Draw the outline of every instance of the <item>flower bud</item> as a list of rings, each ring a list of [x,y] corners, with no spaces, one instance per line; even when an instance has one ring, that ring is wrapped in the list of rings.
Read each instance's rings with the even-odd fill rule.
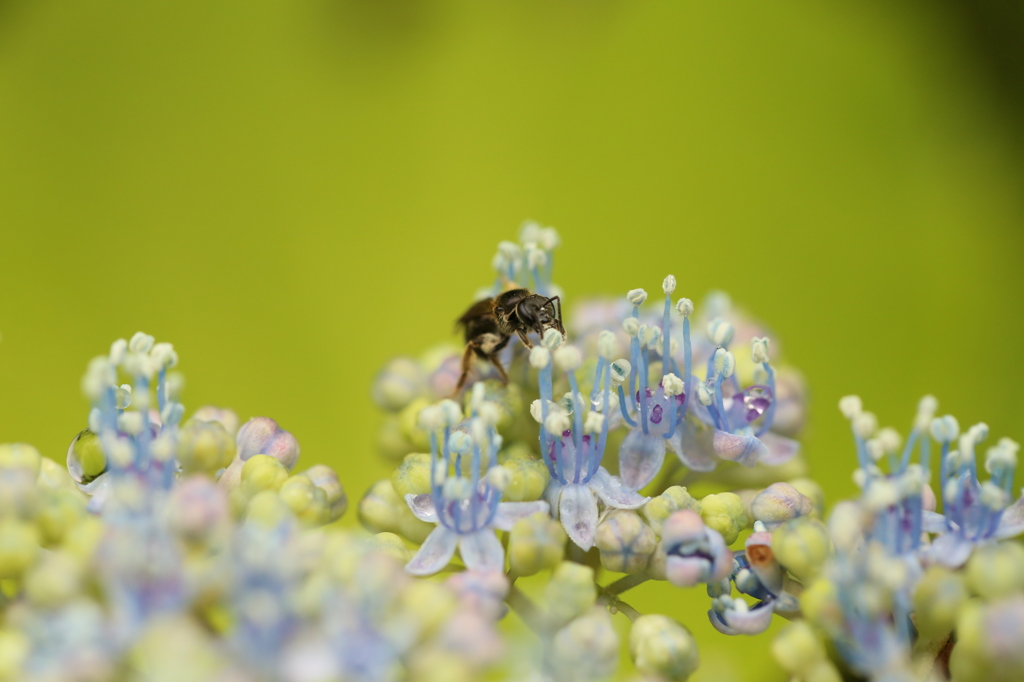
[[[550,569],[560,564],[563,558],[566,540],[566,535],[560,523],[542,511],[516,521],[509,536],[508,553],[512,571],[521,576],[532,575],[544,569]]]
[[[813,503],[801,494],[789,483],[779,482],[771,485],[756,496],[751,503],[751,511],[755,520],[760,521],[770,530],[791,519],[811,513],[813,509]]]
[[[280,428],[275,420],[265,417],[256,417],[249,420],[239,429],[236,439],[238,457],[243,463],[253,456],[259,454],[267,455],[277,460],[289,471],[293,468],[300,454],[299,444],[291,433]]]
[[[806,582],[817,576],[822,569],[831,552],[831,542],[826,525],[817,519],[805,516],[784,523],[776,528],[772,534],[771,547],[776,560],[796,576]]]
[[[544,462],[527,454],[521,457],[510,457],[505,460],[502,465],[509,473],[509,479],[507,487],[503,491],[502,499],[506,501],[532,501],[540,499],[550,479],[550,474]]]
[[[610,514],[597,527],[595,543],[600,552],[601,563],[606,570],[631,574],[643,571],[647,564],[650,556],[654,552],[657,541],[653,530],[633,511],[620,510]]]
[[[212,406],[203,406],[196,410],[193,414],[190,421],[218,422],[232,438],[236,437],[239,427],[239,420],[237,414],[233,411],[229,409]]]
[[[1024,547],[1014,542],[1005,542],[997,544],[989,544],[976,548],[967,563],[965,574],[967,586],[976,594],[987,600],[994,600],[1004,598],[1016,592],[1024,591]]]
[[[922,636],[931,640],[947,637],[955,626],[960,610],[967,601],[969,596],[964,578],[959,572],[954,572],[940,565],[933,565],[926,570],[913,594],[913,601],[916,625]]]
[[[410,358],[400,357],[392,360],[378,373],[374,380],[372,388],[372,397],[375,403],[383,409],[390,412],[398,412],[416,398],[426,392],[427,380],[426,371],[420,363]]]
[[[632,624],[629,637],[630,653],[638,672],[673,682],[682,682],[695,672],[699,664],[698,650],[696,641],[688,629],[669,617],[656,614],[649,614],[638,617]]]
[[[330,521],[336,520],[342,516],[347,508],[347,496],[336,472],[329,466],[321,464],[309,468],[304,473],[313,483],[316,487],[324,491],[329,510]]]
[[[363,526],[374,533],[385,532],[395,533],[415,543],[422,543],[430,532],[436,528],[434,524],[422,521],[415,517],[404,500],[395,493],[390,480],[385,479],[377,482],[370,488],[360,501],[358,507],[358,518]]]
[[[0,519],[0,538],[4,538],[0,545],[0,579],[12,578],[19,579],[34,561],[39,551],[39,535],[34,526],[29,523],[13,518]]]
[[[325,492],[314,485],[308,477],[302,474],[298,474],[290,477],[284,482],[278,492],[279,499],[285,503],[294,515],[305,524],[313,527],[322,525],[330,521],[330,512]]]
[[[748,518],[744,512],[743,502],[739,496],[733,493],[723,493],[706,495],[700,502],[700,515],[706,526],[719,532],[727,545],[731,545],[738,538],[739,532],[748,525]]]
[[[179,464],[186,475],[195,472],[212,474],[230,465],[236,454],[236,442],[218,421],[201,421],[192,419],[179,432],[177,455]]]
[[[826,653],[823,645],[811,626],[806,622],[798,620],[787,626],[778,635],[771,645],[771,653],[780,667],[790,675],[803,678],[805,672],[826,658]]]
[[[392,487],[399,497],[404,499],[405,495],[410,494],[416,495],[430,492],[432,458],[431,454],[412,453],[405,456],[401,464],[392,472],[391,479]]]
[[[686,487],[678,486],[671,486],[661,494],[652,498],[641,508],[641,512],[656,535],[660,537],[664,522],[673,512],[683,509],[695,510],[699,515],[701,511],[701,502],[691,496]]]
[[[0,470],[11,470],[18,469],[26,471],[33,478],[37,477],[40,471],[42,458],[38,450],[33,446],[22,443],[11,443],[9,444],[0,444]]]
[[[550,580],[543,590],[550,620],[556,624],[564,624],[589,610],[594,605],[597,595],[596,587],[594,583],[594,570],[587,566],[563,560],[554,570]]]

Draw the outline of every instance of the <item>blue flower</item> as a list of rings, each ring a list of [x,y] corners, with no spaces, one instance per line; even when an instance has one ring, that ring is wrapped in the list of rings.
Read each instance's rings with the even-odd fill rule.
[[[406,566],[406,570],[413,575],[431,575],[444,568],[458,549],[464,563],[470,570],[491,571],[504,569],[504,550],[493,529],[510,530],[516,521],[539,511],[548,513],[548,505],[545,501],[527,502],[501,502],[501,467],[493,467],[485,477],[481,476],[482,461],[494,462],[501,442],[491,420],[477,415],[494,413],[478,404],[470,420],[459,430],[451,431],[461,423],[462,411],[453,401],[447,400],[421,411],[420,422],[431,434],[432,455],[431,492],[418,495],[406,494],[406,503],[420,520],[439,524],[423,542],[418,552]],[[463,472],[463,454],[470,454],[469,472]],[[443,447],[439,453],[437,440],[438,431],[443,431]]]

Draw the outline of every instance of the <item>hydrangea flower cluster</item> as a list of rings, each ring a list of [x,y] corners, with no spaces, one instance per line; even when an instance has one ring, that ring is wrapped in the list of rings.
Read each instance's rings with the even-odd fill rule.
[[[700,660],[691,628],[710,626],[725,636],[760,636],[777,616],[792,622],[769,644],[775,660],[795,680],[1024,680],[1024,550],[1013,538],[1024,533],[1024,501],[1012,497],[1018,445],[1005,437],[978,457],[989,430],[981,423],[964,430],[929,397],[922,399],[906,438],[879,423],[855,395],[840,400],[840,411],[851,423],[859,499],[837,503],[826,516],[823,490],[807,475],[797,438],[805,419],[805,391],[800,373],[784,364],[766,329],[715,292],[699,305],[676,295],[677,279],[668,274],[656,304],[639,288],[618,299],[566,300],[569,317],[550,323],[484,325],[483,354],[448,345],[390,362],[373,382],[373,398],[384,414],[377,447],[395,470],[371,486],[358,503],[359,531],[337,524],[348,504],[340,478],[324,464],[298,470],[299,440],[268,417],[241,420],[224,408],[184,409],[174,347],[140,332],[89,363],[81,387],[91,406],[86,427],[71,440],[64,467],[26,444],[0,444],[0,681],[221,680],[244,682],[468,681],[481,679],[681,681],[694,674]],[[476,296],[476,313],[507,291],[529,287],[539,307],[561,318],[564,295],[552,280],[557,231],[530,223],[515,242],[502,242],[493,261],[495,279]],[[708,594],[707,621],[683,624],[677,613],[641,613],[625,600],[627,591],[701,589]],[[614,619],[628,619],[630,665],[623,665]]]

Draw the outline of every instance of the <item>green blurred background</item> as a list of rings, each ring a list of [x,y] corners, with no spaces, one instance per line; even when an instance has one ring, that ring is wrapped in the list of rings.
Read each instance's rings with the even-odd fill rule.
[[[853,453],[835,402],[845,393],[859,392],[884,423],[906,429],[920,395],[930,391],[965,424],[986,420],[995,436],[1024,437],[1022,166],[1020,16],[959,8],[954,2],[811,1],[754,2],[468,1],[55,2],[0,1],[0,441],[29,441],[57,460],[88,415],[77,384],[89,358],[139,329],[176,344],[187,380],[184,403],[230,405],[242,416],[271,415],[299,437],[306,461],[337,466],[352,498],[388,471],[372,452],[378,417],[367,395],[374,372],[389,358],[450,339],[453,319],[490,278],[489,261],[498,240],[514,236],[524,217],[555,225],[564,236],[555,275],[568,297],[657,287],[666,272],[679,277],[681,294],[697,299],[718,287],[770,324],[813,390],[805,452],[832,500],[852,493]],[[782,679],[766,653],[770,634],[744,639],[717,637],[707,623],[702,591],[668,593],[664,585],[637,591],[634,607],[664,610],[688,624],[700,640],[703,667],[695,679]]]

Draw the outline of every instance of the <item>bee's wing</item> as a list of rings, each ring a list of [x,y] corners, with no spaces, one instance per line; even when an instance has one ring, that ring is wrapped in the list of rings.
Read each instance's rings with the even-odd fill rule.
[[[487,298],[476,302],[459,318],[456,321],[456,329],[461,326],[465,326],[470,321],[493,313],[493,298]]]

